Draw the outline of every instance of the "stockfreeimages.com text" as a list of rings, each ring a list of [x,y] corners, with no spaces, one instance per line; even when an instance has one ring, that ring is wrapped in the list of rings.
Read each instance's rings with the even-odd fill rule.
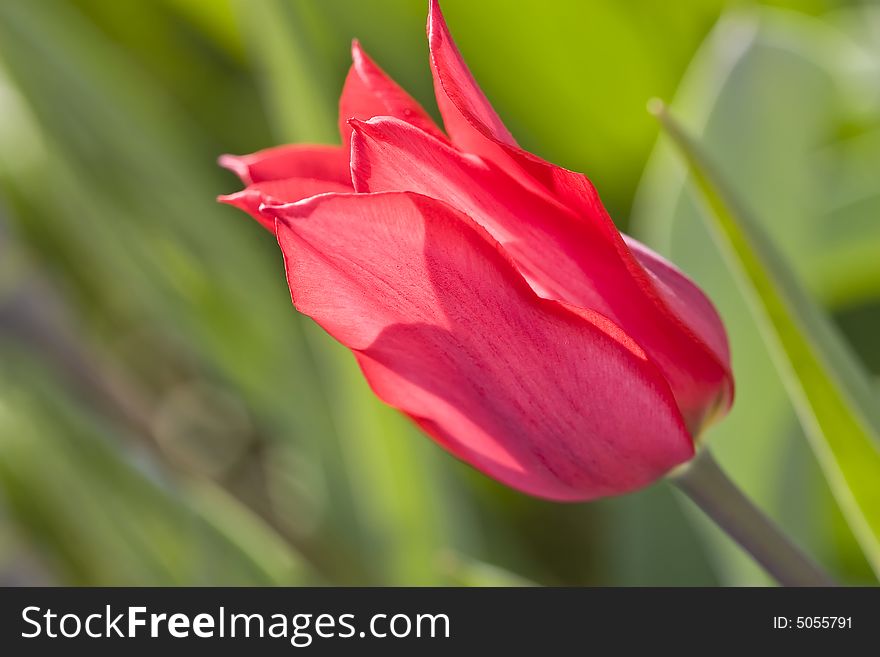
[[[131,606],[119,611],[106,604],[105,609],[89,614],[61,613],[35,606],[24,607],[22,617],[27,629],[21,633],[23,638],[47,637],[52,638],[71,638],[83,636],[91,638],[142,638],[146,637],[199,638],[272,638],[287,639],[294,647],[307,647],[317,638],[437,638],[450,638],[450,618],[445,614],[373,614],[360,629],[355,614],[300,613],[294,614],[231,613],[221,606],[213,613],[150,613],[145,606]]]

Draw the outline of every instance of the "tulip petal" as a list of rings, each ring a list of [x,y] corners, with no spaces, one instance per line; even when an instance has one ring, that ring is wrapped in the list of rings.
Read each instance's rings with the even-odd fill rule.
[[[232,194],[219,196],[217,200],[243,210],[249,214],[268,230],[274,233],[275,227],[275,220],[273,216],[268,216],[259,210],[262,205],[293,203],[312,196],[325,193],[341,193],[350,192],[350,186],[328,181],[309,178],[289,178],[287,179],[266,181],[252,184],[240,191]]]
[[[364,51],[356,39],[352,44],[352,65],[347,76],[339,104],[339,126],[344,148],[347,152],[352,132],[347,122],[351,118],[364,120],[377,116],[392,116],[405,121],[441,139],[446,139],[433,120],[417,102],[385,73]]]
[[[529,189],[554,195],[558,182],[555,177],[562,172],[573,173],[548,163],[519,147],[490,104],[474,79],[456,46],[437,0],[431,0],[427,28],[436,99],[453,144],[462,150],[492,162]],[[563,180],[563,191],[568,188]]]
[[[651,274],[655,285],[668,305],[697,335],[712,351],[721,363],[730,363],[730,356],[728,338],[722,321],[710,299],[703,293],[701,289],[673,264],[635,239],[627,235],[623,235],[624,240],[632,253],[643,267]]]
[[[446,129],[454,144],[463,150],[479,155],[493,157],[498,149],[491,141],[487,141],[486,137],[511,146],[516,146],[515,140],[493,108],[471,73],[452,38],[437,0],[431,0],[427,27],[431,62],[437,101]]]
[[[349,151],[339,146],[292,144],[265,149],[248,155],[223,155],[218,160],[220,165],[236,173],[245,185],[267,181],[299,177],[328,181],[350,186]]]
[[[531,193],[493,165],[431,138],[396,120],[380,117],[366,122],[352,121],[354,132],[351,161],[353,182],[356,192],[413,191],[442,200],[466,213],[491,233],[512,256],[523,274],[542,295],[584,307],[596,308],[602,301],[590,280],[583,275],[583,269],[575,258],[565,256],[572,242],[581,241],[582,248],[591,250],[589,259],[595,263],[606,261],[608,256],[601,237],[585,237],[592,225],[577,220],[563,207],[544,196]]]
[[[555,175],[564,170],[558,167],[547,169],[543,160],[519,147],[481,90],[459,52],[450,32],[437,0],[431,0],[427,28],[436,99],[447,131],[456,147],[494,163],[529,189],[554,195]]]
[[[410,416],[445,449],[503,483],[532,495],[559,500],[582,500],[630,491],[649,483],[693,455],[693,446],[663,375],[619,328],[599,315],[540,298],[532,292],[499,245],[467,216],[433,199],[407,193],[323,195],[295,204],[269,208],[277,218],[276,233],[284,255],[293,303],[354,353],[377,396]]]
[[[365,122],[353,122],[352,161],[353,183],[357,192],[412,191],[443,200],[473,218],[500,242],[535,290],[543,296],[599,312],[620,326],[639,343],[664,373],[692,430],[696,433],[718,404],[727,405],[731,396],[730,369],[699,338],[696,331],[669,308],[647,273],[628,249],[590,186],[580,190],[581,215],[543,193],[531,192],[490,162],[462,153],[395,119],[378,118]]]
[[[673,369],[677,361],[692,367],[709,356],[722,376],[717,382],[717,398],[713,401],[705,395],[677,394],[690,426],[696,432],[718,417],[720,411],[727,411],[733,403],[734,381],[726,332],[714,306],[692,281],[670,263],[635,240],[619,233],[591,181],[584,175],[553,164],[518,148],[504,147],[508,163],[507,170],[513,171],[520,182],[538,182],[538,194],[544,194],[563,204],[582,219],[594,222],[608,235],[643,295],[650,300],[671,330],[687,336],[692,348],[671,354]],[[675,391],[695,385],[711,395],[711,385],[705,388],[698,377],[689,383],[689,374],[683,370],[678,373],[672,372],[671,383]]]

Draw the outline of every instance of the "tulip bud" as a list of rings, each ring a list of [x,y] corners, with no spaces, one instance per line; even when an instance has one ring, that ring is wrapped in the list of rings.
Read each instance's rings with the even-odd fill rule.
[[[520,149],[477,85],[454,44],[436,1],[431,1],[428,30],[435,89],[446,133],[354,43],[352,67],[340,100],[340,129],[344,147],[284,146],[241,157],[224,156],[220,162],[240,175],[247,189],[219,199],[244,209],[275,234],[283,253],[293,304],[353,352],[376,396],[407,415],[447,451],[507,485],[533,495],[556,500],[583,500],[630,491],[650,483],[694,455],[696,437],[708,422],[728,410],[734,391],[725,329],[710,301],[682,272],[643,245],[618,232],[589,180]]]

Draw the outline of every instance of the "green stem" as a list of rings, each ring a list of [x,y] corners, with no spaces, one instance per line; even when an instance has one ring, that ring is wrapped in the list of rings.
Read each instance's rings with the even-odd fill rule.
[[[680,471],[671,477],[671,481],[697,505],[708,516],[760,564],[763,568],[783,586],[836,586],[835,582],[785,535],[774,522],[746,498],[742,492],[721,469],[705,447],[698,456]]]

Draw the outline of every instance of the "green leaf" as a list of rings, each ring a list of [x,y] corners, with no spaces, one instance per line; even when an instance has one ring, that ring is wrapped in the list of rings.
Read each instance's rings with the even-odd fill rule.
[[[808,288],[830,308],[844,302],[870,305],[880,294],[880,279],[866,258],[858,258],[848,243],[865,252],[880,247],[866,228],[873,222],[869,206],[848,204],[845,215],[829,212],[844,198],[861,196],[875,180],[871,160],[880,161],[880,151],[870,149],[870,141],[852,134],[854,105],[862,106],[872,87],[852,84],[854,70],[863,71],[863,52],[841,31],[800,13],[764,9],[732,12],[724,16],[698,51],[679,87],[673,105],[677,115],[698,137],[733,191],[762,212],[756,218]],[[751,315],[749,305],[710,234],[695,192],[687,182],[685,168],[667,140],[660,140],[649,162],[634,206],[632,233],[677,263],[707,291],[720,311],[730,336],[738,399],[725,421],[710,428],[709,442],[738,484],[798,542],[826,562],[839,578],[865,582],[873,577],[847,524],[832,517],[837,506],[812,454],[764,340]],[[752,585],[769,583],[758,567],[722,533],[697,514],[691,514],[695,525],[706,536],[718,575],[729,585]],[[864,358],[871,358],[874,342],[868,317],[853,314],[846,333]]]
[[[760,227],[733,196],[697,145],[659,103],[652,106],[666,131],[685,158],[693,180],[707,203],[712,229],[753,304],[753,309],[770,344],[813,449],[838,502],[876,573],[880,575],[880,453],[880,419],[876,413],[877,399],[860,367],[821,310],[815,305]]]

